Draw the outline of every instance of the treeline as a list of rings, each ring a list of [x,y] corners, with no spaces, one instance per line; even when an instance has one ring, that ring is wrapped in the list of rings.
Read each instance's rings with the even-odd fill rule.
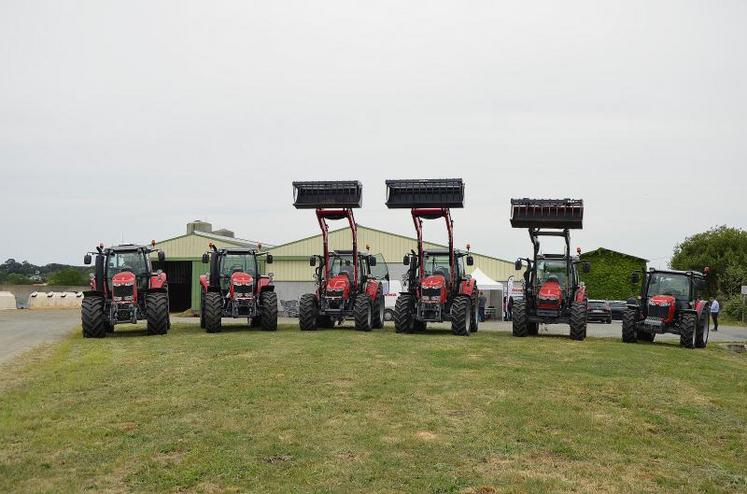
[[[0,265],[0,284],[4,284],[27,285],[39,283],[46,283],[50,285],[65,286],[83,286],[88,284],[89,280],[89,276],[92,271],[90,267],[72,266],[63,264],[53,263],[41,266],[35,265],[26,261],[18,262],[14,259],[9,259]]]

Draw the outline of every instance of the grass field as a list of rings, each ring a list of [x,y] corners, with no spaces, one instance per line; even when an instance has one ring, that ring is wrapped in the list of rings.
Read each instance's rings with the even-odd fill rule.
[[[747,491],[747,358],[715,346],[703,351],[688,351],[671,344],[625,345],[613,340],[589,339],[583,343],[555,337],[517,339],[503,333],[481,332],[469,338],[455,338],[445,331],[409,336],[392,334],[392,329],[364,334],[346,328],[304,334],[291,326],[272,333],[242,329],[209,336],[195,326],[175,325],[167,337],[145,337],[133,332],[101,340],[84,340],[77,335],[4,368],[0,392],[0,492],[76,491],[315,492],[702,492]]]

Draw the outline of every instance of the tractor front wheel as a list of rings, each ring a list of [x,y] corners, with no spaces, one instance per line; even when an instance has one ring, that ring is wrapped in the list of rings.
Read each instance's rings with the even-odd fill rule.
[[[221,292],[207,292],[204,297],[204,308],[205,328],[208,333],[216,333],[221,331],[221,321],[223,313],[223,304]]]
[[[469,336],[469,329],[471,324],[472,314],[472,310],[470,297],[463,295],[458,295],[451,306],[452,333],[458,336]]]
[[[581,341],[585,339],[587,326],[587,308],[585,303],[579,302],[575,302],[571,304],[570,323],[570,337],[572,340]]]
[[[408,293],[404,293],[399,295],[396,302],[394,315],[395,329],[396,333],[408,333],[412,332],[415,320],[414,313],[414,297]]]
[[[163,292],[146,293],[146,316],[147,322],[146,333],[149,335],[165,335],[168,331],[169,325],[168,298],[168,294]]]
[[[355,329],[361,331],[371,332],[373,320],[373,309],[371,301],[366,294],[359,294],[356,298],[354,306],[355,325]]]
[[[512,334],[516,337],[526,337],[529,333],[529,327],[527,319],[526,306],[526,301],[522,299],[518,300],[515,300],[512,307]]]
[[[85,338],[101,338],[105,336],[108,323],[109,323],[104,312],[104,298],[100,296],[91,296],[83,298],[81,309],[82,332]]]
[[[302,331],[315,330],[317,329],[317,319],[319,315],[319,311],[316,298],[314,294],[305,294],[301,296],[299,303],[299,326]]]
[[[701,315],[698,322],[698,326],[696,330],[695,341],[695,348],[705,348],[707,344],[709,335],[710,327],[710,320],[709,316],[710,312],[709,306],[706,305],[701,311]]]
[[[626,309],[622,317],[622,341],[626,343],[636,343],[638,338],[636,327],[636,317],[637,313],[633,310]]]
[[[477,332],[479,328],[479,293],[475,287],[471,301],[473,313],[472,314],[469,329],[470,332]]]
[[[680,346],[691,349],[695,347],[695,337],[697,326],[697,319],[696,314],[690,313],[686,313],[681,316],[680,333]]]
[[[383,294],[379,293],[374,303],[373,310],[373,314],[372,327],[376,329],[382,328],[384,324],[384,318],[385,304]]]
[[[260,294],[260,298],[259,302],[260,306],[260,316],[261,326],[264,331],[276,331],[277,329],[278,312],[277,295],[274,291],[265,291]]]

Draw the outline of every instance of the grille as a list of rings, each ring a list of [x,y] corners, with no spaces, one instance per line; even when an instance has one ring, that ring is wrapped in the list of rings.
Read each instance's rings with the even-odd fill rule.
[[[657,305],[649,304],[648,311],[648,317],[653,317],[662,319],[666,320],[669,316],[669,312],[670,306],[661,306]]]
[[[131,298],[133,295],[133,286],[115,285],[113,288],[113,297],[118,298],[123,298],[127,297]]]
[[[252,285],[235,285],[234,288],[234,292],[236,296],[241,297],[247,297],[251,295],[252,295]]]
[[[422,294],[423,296],[434,297],[440,297],[441,293],[441,289],[439,288],[423,288],[422,290]]]

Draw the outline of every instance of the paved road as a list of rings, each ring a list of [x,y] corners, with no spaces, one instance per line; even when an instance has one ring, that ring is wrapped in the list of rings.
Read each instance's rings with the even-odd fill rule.
[[[8,360],[21,353],[38,345],[60,339],[69,334],[75,326],[80,325],[80,310],[6,310],[0,311],[0,363]]]

